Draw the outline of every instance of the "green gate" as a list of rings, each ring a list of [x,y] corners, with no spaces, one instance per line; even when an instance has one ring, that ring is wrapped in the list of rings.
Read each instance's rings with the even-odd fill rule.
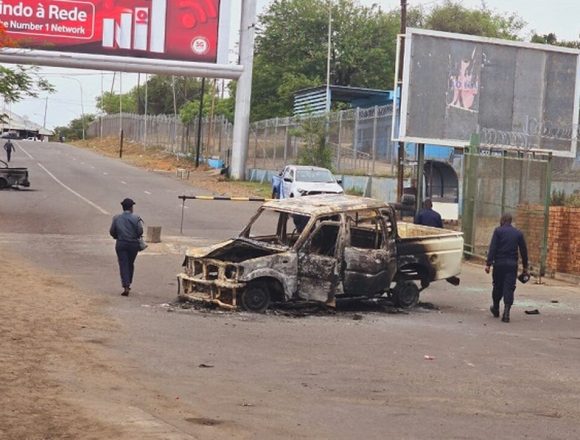
[[[499,150],[482,150],[476,147],[470,147],[465,151],[464,160],[463,201],[461,221],[465,244],[464,251],[466,255],[486,258],[493,230],[498,226],[500,217],[503,213],[510,212],[514,218],[514,225],[524,233],[527,243],[531,268],[541,276],[545,275],[548,244],[549,209],[551,190],[551,155],[540,155],[536,153]]]

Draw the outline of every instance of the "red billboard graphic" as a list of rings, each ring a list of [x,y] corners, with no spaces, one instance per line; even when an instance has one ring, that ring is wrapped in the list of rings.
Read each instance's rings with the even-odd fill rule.
[[[43,0],[0,0],[0,21],[5,27],[7,34],[18,47],[90,54],[100,54],[199,62],[216,62],[218,39],[220,0]]]

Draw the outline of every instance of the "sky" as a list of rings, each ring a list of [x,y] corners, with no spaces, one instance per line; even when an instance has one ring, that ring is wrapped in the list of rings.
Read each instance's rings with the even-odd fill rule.
[[[102,90],[120,92],[119,86],[125,92],[137,84],[137,74],[124,73],[121,77],[118,73],[87,70],[41,67],[41,74],[52,83],[57,91],[47,97],[45,93],[37,98],[27,98],[6,108],[43,126],[46,118],[46,127],[51,129],[57,126],[67,125],[71,119],[78,118],[83,113],[98,113],[95,103],[96,97],[100,95]],[[533,32],[541,34],[555,32],[559,40],[580,40],[580,0],[553,0],[549,2],[549,9],[545,0],[485,0],[487,7],[500,13],[510,13],[515,12],[528,23],[522,35],[527,41]],[[233,52],[239,27],[239,8],[240,0],[232,0],[230,52]],[[360,4],[366,5],[379,4],[383,10],[397,9],[401,0],[359,0]],[[407,0],[410,7],[422,5],[427,9],[445,0]],[[258,14],[266,9],[271,0],[257,0]],[[462,0],[463,5],[467,7],[479,7],[482,0]],[[144,80],[143,74],[140,81]]]

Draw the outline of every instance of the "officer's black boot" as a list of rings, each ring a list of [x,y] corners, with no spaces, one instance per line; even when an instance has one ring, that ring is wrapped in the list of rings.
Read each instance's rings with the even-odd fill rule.
[[[490,311],[495,318],[498,318],[500,315],[499,305],[496,305],[494,302],[494,304],[490,306]]]
[[[506,322],[506,323],[510,322],[510,313],[511,305],[505,305],[504,310],[504,312],[502,318],[502,322]]]

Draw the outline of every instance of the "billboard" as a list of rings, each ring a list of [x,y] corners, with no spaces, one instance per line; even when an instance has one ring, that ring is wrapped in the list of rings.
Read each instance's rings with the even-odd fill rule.
[[[219,44],[228,44],[220,41],[220,3],[228,3],[224,0],[17,0],[0,0],[0,20],[6,28],[7,34],[17,47],[23,48],[97,55],[105,55],[195,62],[218,63]]]
[[[578,138],[578,122],[580,93],[579,68],[580,50],[432,31],[409,29],[405,37],[405,51],[400,113],[399,139],[403,141],[463,147],[468,144],[472,134],[479,133],[481,144],[492,147],[550,151],[559,156],[574,157]]]

